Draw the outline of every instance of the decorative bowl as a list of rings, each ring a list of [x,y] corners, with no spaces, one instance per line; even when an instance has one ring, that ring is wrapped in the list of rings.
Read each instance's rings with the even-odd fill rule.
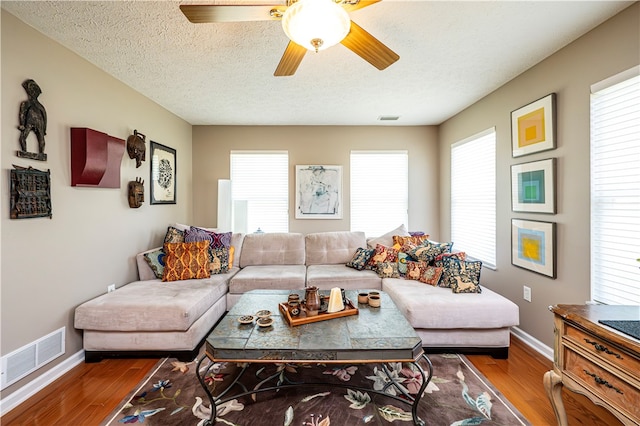
[[[258,326],[263,327],[268,327],[272,325],[274,321],[273,318],[269,317],[264,317],[262,318],[258,318],[257,322]]]
[[[259,318],[267,318],[271,316],[272,312],[268,310],[261,310],[257,312],[256,315]]]
[[[255,318],[253,315],[244,315],[240,317],[239,316],[238,321],[242,324],[249,324],[253,322]]]

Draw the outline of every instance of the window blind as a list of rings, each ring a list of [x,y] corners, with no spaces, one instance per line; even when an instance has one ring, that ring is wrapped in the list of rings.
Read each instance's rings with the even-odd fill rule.
[[[593,86],[591,97],[591,272],[591,297],[593,301],[606,304],[640,304],[640,262],[636,261],[640,256],[640,76],[637,67]]]
[[[231,189],[231,197],[233,201],[247,200],[247,232],[255,232],[259,230],[266,232],[288,232],[289,217],[288,210],[289,206],[288,187],[289,178],[288,173],[289,168],[288,153],[284,151],[231,151],[230,159]]]
[[[496,262],[496,142],[495,127],[487,130],[452,145],[451,150],[451,238],[455,249],[466,252],[468,256],[481,260],[484,266],[495,268]]]
[[[408,152],[404,150],[377,151],[350,151],[350,227],[352,231],[364,231],[367,237],[375,237],[383,234],[404,224],[409,228],[408,219]]]

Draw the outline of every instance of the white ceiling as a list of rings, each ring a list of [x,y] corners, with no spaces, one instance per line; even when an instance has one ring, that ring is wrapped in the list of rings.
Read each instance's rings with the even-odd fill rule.
[[[293,77],[274,77],[273,73],[288,42],[279,21],[208,24],[191,24],[179,10],[179,5],[200,3],[279,4],[283,1],[85,1],[3,1],[1,7],[193,125],[436,125],[456,114],[631,4],[620,1],[408,1],[386,0],[351,13],[351,19],[399,54],[400,60],[381,72],[340,44],[319,53],[307,53]],[[399,121],[381,123],[377,118],[383,115],[400,115]]]

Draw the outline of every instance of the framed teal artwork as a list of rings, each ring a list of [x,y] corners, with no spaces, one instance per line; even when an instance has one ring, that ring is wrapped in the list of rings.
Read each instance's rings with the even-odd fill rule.
[[[556,214],[556,197],[555,184],[556,158],[513,165],[511,167],[512,205],[512,211],[517,212],[527,212]]]

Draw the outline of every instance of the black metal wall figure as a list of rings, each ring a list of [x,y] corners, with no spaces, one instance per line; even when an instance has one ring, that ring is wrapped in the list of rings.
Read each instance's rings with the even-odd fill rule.
[[[21,150],[16,153],[19,157],[45,161],[47,157],[44,152],[47,121],[47,114],[45,108],[37,99],[42,92],[38,84],[33,79],[28,79],[21,83],[29,98],[20,104],[18,129],[21,131],[19,139]],[[38,153],[32,153],[27,151],[27,138],[31,132],[35,133],[38,143]]]

